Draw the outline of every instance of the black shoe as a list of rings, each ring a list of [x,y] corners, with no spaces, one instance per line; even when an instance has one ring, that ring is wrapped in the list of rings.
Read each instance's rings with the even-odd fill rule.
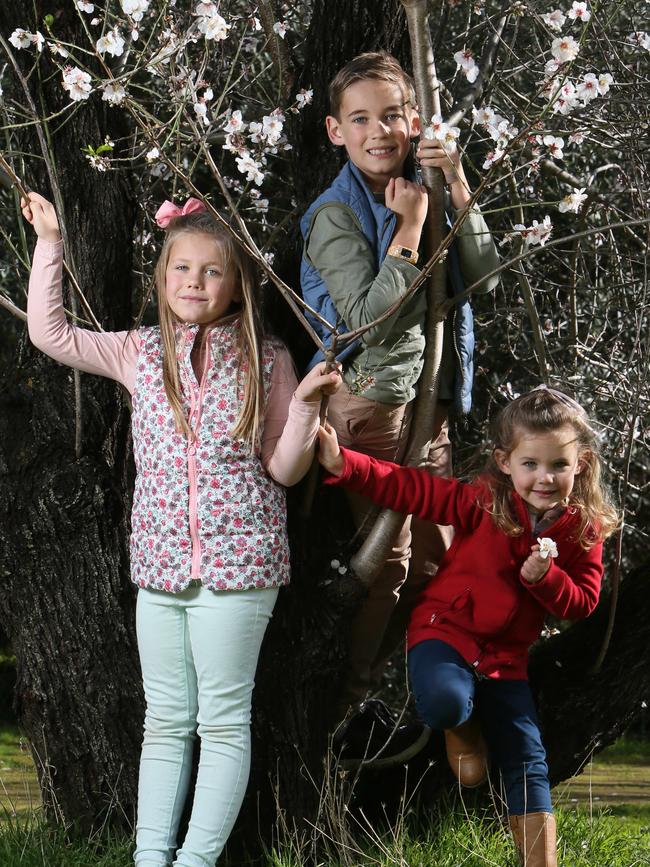
[[[399,725],[384,702],[377,699],[370,699],[362,703],[358,712],[340,725],[334,734],[332,744],[334,753],[338,758],[339,766],[345,769],[352,769],[360,766],[378,768],[403,763],[421,751],[428,741],[431,731],[429,727],[420,722]]]

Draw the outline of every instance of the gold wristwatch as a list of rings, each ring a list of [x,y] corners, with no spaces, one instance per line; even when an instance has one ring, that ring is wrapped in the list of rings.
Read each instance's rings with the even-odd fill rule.
[[[419,255],[417,251],[400,245],[393,245],[388,248],[387,255],[388,255],[407,261],[414,265],[417,265]]]

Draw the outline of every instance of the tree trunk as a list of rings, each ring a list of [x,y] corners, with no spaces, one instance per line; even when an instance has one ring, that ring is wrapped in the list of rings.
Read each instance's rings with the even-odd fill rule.
[[[0,391],[0,618],[17,658],[18,680],[15,699],[20,721],[30,740],[49,814],[90,825],[112,808],[112,821],[131,820],[135,796],[135,772],[142,727],[142,699],[132,617],[134,597],[128,578],[127,534],[132,474],[128,435],[128,415],[118,386],[106,380],[80,374],[79,407],[75,413],[75,374],[32,349],[25,334],[17,360],[3,370]],[[56,129],[51,138],[51,159],[57,169],[70,245],[67,255],[77,266],[77,279],[104,328],[129,327],[131,302],[131,242],[134,218],[132,195],[120,175],[93,172],[80,153],[80,141],[96,144],[116,134],[117,115],[109,113],[100,101],[92,101]],[[38,3],[34,11],[17,0],[1,4],[0,29],[7,36],[17,25],[36,31],[46,11]],[[58,110],[67,101],[57,71],[32,97],[43,115]],[[77,39],[78,18],[73,14],[57,18],[57,32]],[[19,142],[26,153],[42,152],[34,127],[26,127]],[[3,84],[24,105],[28,101],[8,64]],[[45,169],[38,176],[25,178],[26,185],[53,198]],[[31,59],[16,52],[17,62],[27,71]],[[32,230],[27,229],[31,247],[36,242]]]

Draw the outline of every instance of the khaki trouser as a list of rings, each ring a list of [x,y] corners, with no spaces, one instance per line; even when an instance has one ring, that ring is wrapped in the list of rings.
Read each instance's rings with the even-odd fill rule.
[[[389,658],[403,640],[412,608],[419,592],[436,571],[437,565],[452,541],[453,528],[443,527],[408,516],[404,522],[384,567],[371,586],[351,629],[349,645],[349,668],[341,699],[341,710],[363,699],[368,690],[377,686]],[[399,463],[403,457],[409,432],[413,407],[412,403],[394,406],[380,403],[355,395],[343,388],[329,400],[328,420],[335,429],[341,444],[374,457]],[[425,468],[434,475],[451,476],[451,446],[448,434],[447,406],[438,405],[434,434]],[[355,492],[347,491],[354,521],[363,537],[371,529],[377,509],[368,499]]]

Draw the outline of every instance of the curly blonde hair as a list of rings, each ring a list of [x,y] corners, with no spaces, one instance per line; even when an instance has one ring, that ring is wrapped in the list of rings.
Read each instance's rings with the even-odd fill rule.
[[[239,372],[244,375],[243,390],[244,398],[238,420],[231,432],[231,436],[245,441],[252,452],[259,438],[264,402],[261,355],[263,332],[259,309],[260,278],[255,263],[229,232],[209,214],[203,212],[176,217],[168,224],[161,252],[155,268],[155,280],[163,353],[163,379],[165,391],[174,414],[179,431],[191,437],[191,431],[183,410],[182,391],[176,352],[176,327],[181,324],[171,309],[166,296],[166,272],[173,244],[181,235],[200,234],[210,236],[218,246],[225,273],[229,271],[234,284],[241,292],[241,301],[235,313],[239,327]]]
[[[541,386],[512,401],[497,414],[490,427],[491,450],[480,476],[490,491],[490,500],[482,505],[488,510],[497,526],[508,535],[515,536],[523,532],[514,511],[511,496],[513,489],[511,477],[500,469],[495,456],[497,450],[509,455],[516,446],[523,432],[533,434],[554,431],[570,425],[575,431],[582,471],[575,477],[573,489],[569,497],[569,506],[580,516],[576,536],[583,549],[587,549],[611,535],[620,525],[619,515],[601,481],[601,462],[598,435],[580,404],[569,396],[554,388]]]

